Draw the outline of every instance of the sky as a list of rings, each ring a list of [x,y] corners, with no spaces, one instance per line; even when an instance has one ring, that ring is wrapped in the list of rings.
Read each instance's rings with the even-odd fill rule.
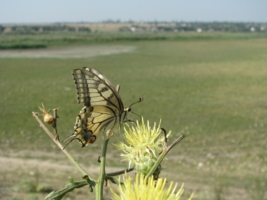
[[[67,22],[100,22],[110,20],[130,21],[129,20],[140,22],[143,21],[174,21],[197,22],[267,22],[267,0],[120,0],[97,0],[93,1],[89,0],[8,0],[0,0],[0,24],[11,23],[44,23]]]

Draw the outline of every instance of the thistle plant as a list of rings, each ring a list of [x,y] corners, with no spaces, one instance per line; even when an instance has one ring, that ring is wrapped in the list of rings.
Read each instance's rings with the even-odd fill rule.
[[[118,192],[116,192],[112,189],[111,188],[112,198],[114,200],[141,200],[139,199],[146,200],[179,200],[183,193],[184,189],[183,188],[183,184],[177,191],[177,185],[172,182],[169,184],[168,188],[165,188],[167,180],[166,178],[160,178],[155,182],[153,176],[148,177],[143,174],[136,174],[135,178],[135,182],[134,184],[131,177],[125,178],[125,176],[123,181],[124,185],[119,185]]]
[[[33,111],[33,115],[40,125],[49,136],[76,167],[81,172],[83,180],[75,181],[70,177],[68,179],[69,183],[62,189],[58,191],[54,191],[47,195],[46,199],[54,199],[58,200],[63,198],[67,193],[71,192],[75,189],[88,186],[90,191],[95,193],[95,199],[99,200],[103,199],[103,193],[104,183],[109,181],[117,186],[117,193],[111,188],[112,198],[115,200],[120,199],[147,200],[164,199],[169,200],[176,199],[180,199],[183,193],[183,185],[176,191],[177,184],[174,184],[165,178],[159,178],[162,162],[169,151],[185,137],[183,135],[177,138],[171,145],[167,146],[167,142],[172,132],[167,133],[164,129],[160,128],[160,122],[157,126],[156,123],[152,126],[142,118],[140,122],[126,124],[121,135],[122,140],[115,145],[118,149],[122,151],[121,157],[128,162],[128,167],[120,171],[107,174],[105,171],[106,163],[106,155],[108,146],[109,138],[103,140],[102,153],[100,157],[100,171],[98,179],[94,180],[75,160],[69,152],[64,147],[59,140],[56,124],[57,124],[57,113],[58,109],[53,109],[54,112],[53,117],[43,105],[40,109],[44,118],[44,122],[52,126],[54,133],[53,135],[39,118],[39,114]],[[136,171],[135,183],[128,173],[134,170]],[[170,182],[169,186],[166,190],[166,182]],[[118,175],[123,175],[118,178],[117,179]],[[49,120],[46,119],[49,115]]]
[[[171,182],[168,189],[165,188],[167,180],[159,177],[161,170],[161,162],[164,156],[167,152],[167,145],[166,143],[172,132],[167,133],[164,129],[160,128],[160,122],[157,127],[156,123],[151,127],[148,120],[145,124],[143,117],[140,124],[137,120],[136,124],[127,124],[124,129],[123,140],[114,145],[122,151],[121,156],[129,163],[128,167],[134,167],[136,172],[135,183],[133,183],[132,178],[124,176],[123,179],[123,184],[119,185],[118,192],[115,192],[112,188],[111,191],[113,200],[118,200],[120,199],[125,200],[129,199],[134,200],[179,200],[183,193],[183,184],[176,192],[177,184]]]
[[[147,175],[155,164],[159,156],[163,150],[163,148],[166,148],[166,141],[170,135],[170,131],[167,135],[160,127],[160,122],[157,127],[155,122],[153,127],[149,126],[149,121],[145,124],[143,117],[140,125],[138,121],[137,121],[136,125],[127,125],[124,129],[123,140],[118,143],[119,144],[114,145],[123,152],[121,155],[125,160],[129,162],[129,167],[135,167],[136,173]],[[161,170],[161,165],[159,164],[153,174],[154,177],[157,178]]]

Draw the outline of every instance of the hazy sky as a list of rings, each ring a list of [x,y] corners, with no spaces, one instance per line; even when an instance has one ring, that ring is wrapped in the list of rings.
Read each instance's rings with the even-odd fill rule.
[[[126,21],[130,20],[139,21],[194,21],[203,22],[217,21],[240,22],[267,22],[267,0],[130,0],[96,0],[94,1],[86,0],[5,0],[0,0],[0,23],[35,23],[58,22],[99,22],[105,20],[117,20]]]

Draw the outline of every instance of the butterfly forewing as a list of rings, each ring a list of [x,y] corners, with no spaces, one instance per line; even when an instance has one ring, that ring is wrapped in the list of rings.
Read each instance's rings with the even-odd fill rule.
[[[77,69],[73,70],[73,75],[77,91],[77,98],[79,103],[84,103],[84,107],[76,118],[76,121],[74,127],[74,133],[70,136],[74,139],[78,139],[84,147],[89,143],[94,142],[93,137],[96,138],[100,131],[105,130],[112,132],[115,127],[117,123],[122,122],[126,117],[128,111],[124,110],[123,104],[118,92],[108,79],[97,71],[94,69],[85,67],[81,69]]]

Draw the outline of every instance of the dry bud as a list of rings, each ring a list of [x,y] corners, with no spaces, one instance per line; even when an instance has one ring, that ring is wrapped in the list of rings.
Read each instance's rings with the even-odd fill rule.
[[[40,107],[38,106],[40,110],[42,113],[44,122],[48,124],[52,124],[54,121],[54,117],[50,114],[49,113],[49,108],[47,111],[45,108],[42,102],[42,107]]]

